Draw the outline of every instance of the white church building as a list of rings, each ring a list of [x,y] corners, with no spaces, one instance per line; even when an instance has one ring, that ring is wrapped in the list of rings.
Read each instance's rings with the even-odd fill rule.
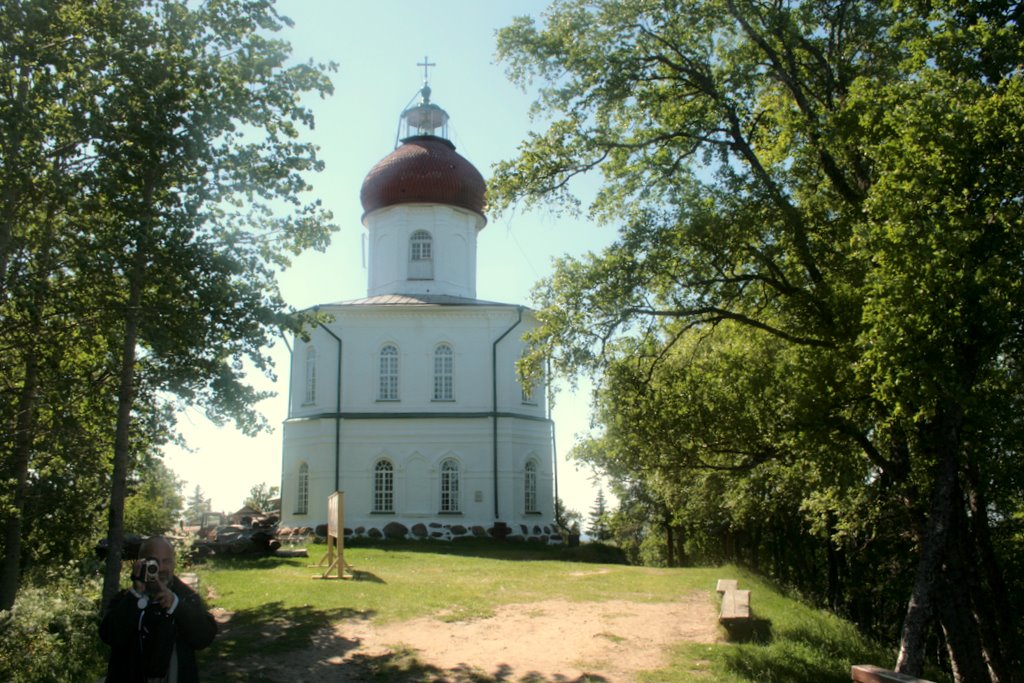
[[[292,345],[289,410],[283,431],[281,527],[314,527],[326,523],[329,494],[343,491],[345,537],[431,538],[502,537],[559,542],[554,526],[555,474],[552,421],[547,412],[545,386],[524,389],[517,379],[516,364],[524,352],[523,334],[537,324],[530,308],[476,299],[477,234],[485,227],[485,183],[477,168],[457,153],[447,137],[448,113],[430,101],[430,88],[424,85],[419,103],[402,112],[402,143],[369,171],[360,190],[366,231],[368,280],[366,297],[317,306],[333,321],[310,330],[308,342],[297,337]]]

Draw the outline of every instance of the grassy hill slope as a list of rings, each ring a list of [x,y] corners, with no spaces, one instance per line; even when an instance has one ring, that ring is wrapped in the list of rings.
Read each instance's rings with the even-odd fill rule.
[[[310,546],[310,558],[213,559],[199,569],[202,588],[211,592],[210,604],[233,613],[225,632],[201,659],[206,681],[274,681],[245,666],[252,652],[283,659],[310,646],[333,623],[352,618],[387,624],[430,615],[447,622],[486,618],[502,605],[557,599],[573,601],[626,600],[639,603],[666,603],[695,590],[706,593],[708,602],[717,600],[714,589],[718,577],[738,578],[741,587],[751,589],[755,626],[748,634],[723,634],[723,641],[715,644],[681,643],[672,650],[670,667],[640,675],[642,681],[777,681],[789,683],[848,682],[851,663],[891,664],[895,654],[861,636],[851,624],[785,596],[766,582],[736,567],[661,569],[616,565],[614,551],[598,546],[566,549],[514,544],[418,542],[349,547],[344,556],[356,569],[356,581],[311,581],[317,571],[308,566],[323,557],[325,546]],[[372,661],[363,661],[358,672],[343,673],[341,680],[433,681],[439,672],[408,652]],[[461,680],[482,681],[507,680],[479,673]]]

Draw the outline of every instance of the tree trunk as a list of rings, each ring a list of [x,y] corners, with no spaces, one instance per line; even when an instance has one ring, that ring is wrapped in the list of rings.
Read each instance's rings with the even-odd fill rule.
[[[1020,649],[1017,645],[1009,591],[991,540],[987,512],[988,506],[986,497],[981,489],[974,470],[968,466],[969,492],[967,496],[971,513],[970,535],[979,554],[981,568],[988,589],[985,604],[990,610],[982,617],[981,624],[985,630],[986,652],[992,667],[999,673],[998,679],[1010,683],[1020,683],[1024,678],[1024,668],[1020,659]]]
[[[948,547],[950,525],[952,521],[958,466],[957,458],[959,425],[962,415],[960,411],[957,417],[943,414],[934,430],[939,437],[933,441],[938,453],[932,499],[919,554],[911,595],[903,623],[899,652],[896,664],[896,672],[918,677],[923,676],[928,631],[933,615],[935,588],[941,572],[944,557]]]
[[[839,552],[833,540],[835,532],[835,521],[833,513],[829,513],[826,525],[826,551],[828,568],[826,593],[829,609],[833,612],[838,612],[841,592],[839,573]]]
[[[22,524],[28,492],[28,475],[35,429],[35,420],[39,367],[35,348],[30,346],[27,350],[24,362],[24,379],[19,396],[12,462],[13,468],[11,475],[15,482],[15,487],[11,510],[5,522],[5,552],[0,572],[0,611],[9,610],[13,607],[20,583],[21,567],[21,539],[23,528]]]
[[[0,216],[0,291],[6,291],[7,270],[11,255],[15,219],[21,192],[14,184],[8,184],[4,192]],[[24,116],[24,107],[27,100],[30,80],[30,67],[23,63],[19,70],[16,95],[12,103],[18,111],[18,115]],[[20,155],[24,131],[17,125],[6,141],[4,155],[9,164],[12,159],[16,164]]]
[[[670,522],[666,522],[665,527],[666,532],[667,554],[667,566],[671,568],[674,566],[674,556],[675,554],[674,547],[673,528]]]
[[[992,675],[983,656],[983,641],[973,599],[977,594],[977,583],[971,575],[969,544],[963,507],[962,491],[956,486],[950,533],[950,540],[942,574],[938,581],[942,598],[936,601],[937,615],[946,642],[948,654],[955,681],[967,683],[986,681],[998,682],[998,677]]]
[[[106,560],[102,596],[104,605],[108,604],[119,589],[124,536],[124,507],[127,490],[127,474],[130,455],[130,436],[131,416],[135,395],[135,380],[136,348],[139,324],[145,259],[142,247],[137,243],[132,270],[130,275],[129,294],[125,314],[124,334],[118,392],[118,404],[108,523],[108,552]]]

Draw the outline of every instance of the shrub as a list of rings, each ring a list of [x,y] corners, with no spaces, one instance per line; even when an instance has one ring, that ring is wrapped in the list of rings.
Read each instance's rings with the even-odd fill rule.
[[[98,637],[99,604],[100,586],[96,579],[75,578],[51,578],[48,582],[23,587],[18,594],[14,607],[10,612],[0,612],[0,680],[12,683],[76,683],[99,680],[105,670],[105,650]]]

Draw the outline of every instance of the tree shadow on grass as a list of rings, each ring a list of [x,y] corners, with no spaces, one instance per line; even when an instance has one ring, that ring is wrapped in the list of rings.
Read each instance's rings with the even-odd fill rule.
[[[321,610],[311,606],[286,608],[278,601],[234,613],[217,612],[220,633],[212,646],[199,654],[203,679],[210,681],[243,681],[250,682],[295,681],[303,679],[288,674],[294,653],[307,650],[330,652],[330,656],[341,656],[358,646],[359,642],[336,636],[332,624],[340,619],[369,619],[375,613],[348,609]]]
[[[344,546],[349,549],[373,549],[386,552],[418,552],[443,555],[452,555],[521,562],[526,561],[550,561],[613,564],[628,564],[622,549],[602,543],[585,543],[578,546],[550,545],[534,541],[512,541],[473,537],[455,539],[450,541],[427,539],[418,540],[402,539],[347,539]]]
[[[571,677],[557,674],[547,677],[534,672],[516,675],[508,664],[498,664],[492,672],[462,665],[447,670],[421,660],[416,651],[400,647],[382,654],[354,653],[361,645],[360,639],[347,637],[335,626],[339,621],[368,620],[374,616],[374,612],[346,609],[320,610],[310,606],[285,608],[280,601],[232,613],[215,611],[221,631],[211,648],[198,653],[202,679],[208,683],[301,683],[306,681],[424,683],[444,680],[461,683],[606,683],[606,678],[594,675]]]
[[[340,664],[324,666],[324,680],[356,683],[354,682],[432,683],[436,681],[459,683],[606,683],[608,679],[599,675],[584,674],[576,678],[557,674],[546,676],[536,672],[516,674],[508,664],[497,664],[493,672],[465,665],[460,665],[450,669],[445,669],[420,661],[413,651],[402,650],[377,656],[357,654]]]

